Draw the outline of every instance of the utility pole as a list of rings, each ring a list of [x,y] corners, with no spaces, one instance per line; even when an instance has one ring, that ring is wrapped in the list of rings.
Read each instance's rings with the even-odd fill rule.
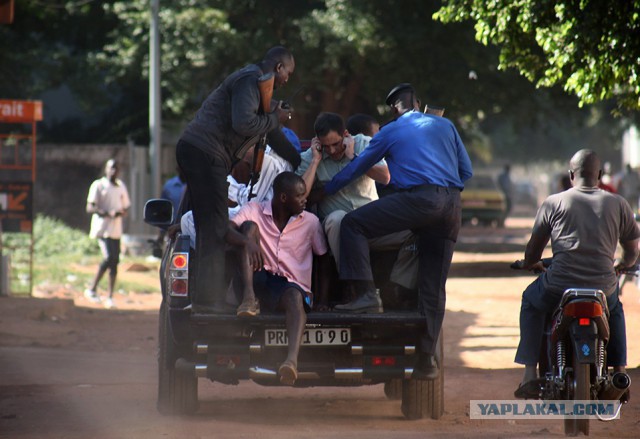
[[[161,109],[160,70],[160,46],[158,25],[159,19],[159,0],[151,0],[150,46],[149,81],[149,116],[150,146],[149,150],[151,175],[151,191],[150,198],[154,198],[159,196],[161,189]]]

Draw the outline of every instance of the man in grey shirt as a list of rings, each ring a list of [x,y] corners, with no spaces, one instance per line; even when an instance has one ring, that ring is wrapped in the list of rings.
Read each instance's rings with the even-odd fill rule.
[[[523,292],[520,316],[520,341],[514,362],[525,365],[525,373],[520,387],[515,393],[515,397],[526,397],[527,383],[537,378],[536,367],[543,337],[545,315],[557,307],[564,291],[569,288],[600,288],[606,295],[610,313],[609,322],[611,335],[607,348],[607,363],[617,371],[624,372],[626,364],[626,340],[624,311],[618,296],[617,270],[634,265],[638,255],[638,244],[640,233],[629,205],[622,197],[597,188],[602,174],[600,158],[592,151],[584,149],[577,152],[570,161],[570,176],[574,187],[563,192],[549,196],[543,203],[537,213],[531,237],[526,247],[525,259],[519,263],[523,269],[538,269],[544,272]],[[552,264],[545,272],[540,260],[550,238],[553,254]],[[622,259],[616,263],[615,254],[619,242],[622,248]]]

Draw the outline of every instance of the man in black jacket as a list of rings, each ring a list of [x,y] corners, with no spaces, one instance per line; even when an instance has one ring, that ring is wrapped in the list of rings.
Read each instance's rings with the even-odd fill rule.
[[[291,162],[294,168],[299,164],[300,159],[294,147],[287,142],[278,141],[284,137],[280,125],[290,118],[290,110],[283,108],[280,102],[272,113],[263,114],[260,110],[260,93],[258,87],[258,78],[264,74],[274,73],[274,89],[286,84],[295,67],[293,55],[284,47],[277,46],[269,50],[259,64],[251,64],[229,75],[205,100],[193,119],[185,129],[176,147],[176,159],[186,178],[187,188],[193,212],[196,231],[198,255],[196,263],[198,278],[192,303],[194,312],[215,313],[225,312],[224,300],[226,291],[225,278],[225,242],[246,247],[250,258],[257,262],[260,258],[260,249],[255,243],[235,231],[228,231],[227,190],[226,178],[234,164],[266,133],[273,139],[272,146],[280,156]],[[282,146],[276,149],[275,144]]]

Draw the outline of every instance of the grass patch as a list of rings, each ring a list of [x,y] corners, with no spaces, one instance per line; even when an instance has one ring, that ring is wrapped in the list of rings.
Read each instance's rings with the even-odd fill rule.
[[[72,290],[82,291],[91,283],[102,257],[96,240],[89,237],[87,232],[71,228],[59,220],[39,214],[34,222],[33,235],[33,290],[41,285],[49,287],[59,286]],[[149,262],[145,256],[134,257],[121,255],[116,288],[125,292],[132,291],[154,293],[159,292],[158,272],[159,262]],[[22,233],[4,233],[2,237],[3,245],[3,254],[10,254],[11,264],[10,290],[12,294],[29,294],[31,235]],[[149,271],[128,273],[126,269],[133,264],[146,267]],[[106,289],[107,281],[106,274],[99,285]]]

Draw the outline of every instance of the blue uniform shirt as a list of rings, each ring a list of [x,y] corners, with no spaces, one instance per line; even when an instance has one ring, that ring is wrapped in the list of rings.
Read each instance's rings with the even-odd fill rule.
[[[302,151],[301,143],[298,137],[294,131],[288,128],[283,126],[282,130],[285,135],[290,142],[299,153],[303,152]]]
[[[167,180],[163,187],[160,198],[170,200],[173,206],[174,210],[174,217],[177,215],[181,200],[186,184],[180,180],[179,176],[175,176],[168,180]]]
[[[383,158],[386,160],[391,177],[390,184],[399,189],[405,189],[427,184],[463,189],[465,181],[472,177],[472,165],[463,143],[453,123],[445,118],[413,111],[404,114],[394,121],[384,126],[372,139],[368,148],[332,179],[324,188],[326,194],[334,194],[350,181],[366,172],[375,164]]]

